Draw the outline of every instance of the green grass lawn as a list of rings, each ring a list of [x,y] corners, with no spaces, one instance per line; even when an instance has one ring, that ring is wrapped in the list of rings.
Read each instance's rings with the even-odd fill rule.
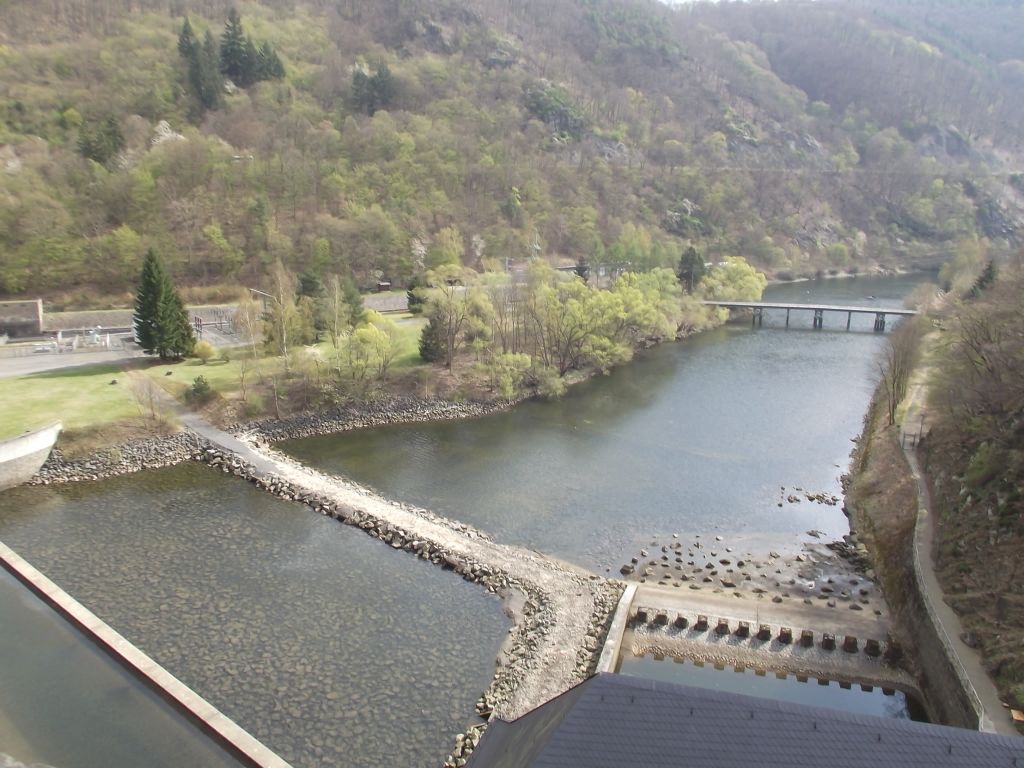
[[[145,373],[167,391],[180,397],[186,389],[191,386],[197,377],[204,376],[214,391],[224,394],[229,394],[239,389],[242,370],[246,368],[246,378],[249,385],[257,380],[260,371],[266,376],[280,373],[283,367],[282,361],[277,358],[264,358],[255,361],[242,350],[232,350],[233,354],[229,361],[212,360],[205,364],[196,359],[188,359],[174,363],[153,364],[145,369]]]
[[[407,313],[393,317],[399,329],[398,346],[398,351],[392,364],[394,369],[402,369],[415,367],[425,363],[419,355],[419,342],[422,329],[426,324],[426,320],[421,317],[411,315]]]
[[[100,427],[142,415],[128,377],[120,365],[100,364],[0,380],[0,401],[4,406],[0,420],[0,440],[60,420],[68,430],[75,430]],[[231,350],[228,361],[217,359],[204,364],[195,358],[173,363],[146,361],[133,366],[180,400],[198,376],[204,376],[213,390],[230,398],[240,390],[240,375],[245,368],[248,388],[255,386],[261,372],[263,376],[281,375],[284,362],[279,358],[250,359],[247,350]],[[421,318],[403,315],[394,317],[398,330],[396,341],[397,350],[391,366],[392,370],[408,369],[423,364],[418,351],[419,338],[424,322]],[[328,366],[335,355],[331,343],[325,342],[316,346]],[[299,365],[302,349],[293,352],[294,364]]]
[[[66,428],[75,429],[105,424],[140,415],[129,382],[118,365],[103,364],[68,370],[45,372],[16,378],[0,379],[0,403],[4,404],[0,423],[0,438],[6,438],[60,420]],[[117,384],[109,383],[116,378]]]

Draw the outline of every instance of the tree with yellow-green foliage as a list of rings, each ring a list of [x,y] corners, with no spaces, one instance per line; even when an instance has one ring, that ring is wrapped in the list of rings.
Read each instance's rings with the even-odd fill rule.
[[[701,292],[706,299],[733,301],[759,301],[767,284],[766,276],[741,257],[728,257],[724,263],[714,266],[704,278],[701,284]]]

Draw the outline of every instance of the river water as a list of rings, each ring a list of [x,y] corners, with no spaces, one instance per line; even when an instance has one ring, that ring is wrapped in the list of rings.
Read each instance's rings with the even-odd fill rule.
[[[626,655],[620,662],[617,671],[623,674],[704,688],[811,706],[840,709],[853,713],[893,719],[925,720],[925,713],[918,703],[902,691],[877,687],[853,685],[844,688],[839,682],[793,675],[758,672],[752,669],[718,668],[707,664]]]
[[[191,723],[67,623],[4,569],[0,567],[0,766],[54,766],[58,768],[107,768],[114,765],[171,768],[184,765],[218,767],[239,766],[235,760],[208,739],[200,735]]]
[[[473,421],[395,426],[288,442],[283,449],[306,463],[349,477],[385,494],[472,524],[504,540],[561,556],[601,572],[618,569],[644,540],[677,532],[742,534],[769,547],[796,549],[813,528],[834,539],[849,531],[840,507],[806,503],[778,506],[781,486],[841,495],[840,481],[879,374],[877,364],[886,336],[872,332],[873,315],[854,316],[853,331],[845,331],[846,314],[826,314],[824,330],[812,330],[810,312],[793,313],[787,331],[784,312],[767,313],[762,328],[733,324],[677,344],[666,344],[642,354],[631,364],[575,387],[561,401],[525,403],[513,410]],[[899,307],[921,276],[814,281],[769,287],[764,300]]]
[[[437,766],[452,746],[452,736],[470,722],[475,701],[491,679],[497,650],[509,627],[497,599],[481,588],[297,504],[283,502],[241,480],[199,465],[187,465],[94,484],[10,490],[0,496],[0,538],[155,660],[296,767]],[[25,721],[46,716],[35,707],[45,682],[32,675],[0,675],[10,686],[0,694],[0,702]],[[99,737],[91,740],[78,731],[66,735],[81,751],[80,759],[54,764],[125,767],[159,763],[126,758]],[[71,679],[63,707],[70,711],[90,708],[97,695],[80,695],[91,681],[89,669],[68,664],[64,671]],[[212,765],[181,751],[182,765]],[[19,623],[0,603],[0,624]]]
[[[186,466],[94,484],[9,490],[0,497],[0,538],[294,766],[437,765],[489,680],[507,623],[496,600],[478,587],[295,504],[286,503],[205,467]],[[813,528],[835,538],[849,530],[839,507],[803,503],[778,506],[780,486],[836,494],[874,385],[884,337],[871,331],[872,316],[857,318],[847,333],[844,315],[827,316],[824,331],[810,330],[810,315],[795,316],[785,331],[783,314],[769,315],[762,329],[737,324],[641,354],[634,363],[575,387],[562,401],[527,403],[509,412],[474,421],[391,427],[288,443],[285,450],[309,463],[489,531],[498,538],[555,554],[600,571],[616,568],[644,540],[678,531],[742,534],[771,547],[797,549]],[[765,299],[895,307],[920,279],[856,279],[774,286]],[[30,676],[8,699],[28,701],[34,684]]]

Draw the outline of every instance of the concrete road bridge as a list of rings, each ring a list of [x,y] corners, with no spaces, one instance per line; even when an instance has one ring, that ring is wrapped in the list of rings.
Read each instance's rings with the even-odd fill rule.
[[[886,316],[903,317],[917,315],[915,310],[891,308],[798,303],[707,300],[702,302],[704,305],[720,307],[728,309],[748,309],[752,311],[752,327],[760,327],[763,323],[764,310],[786,310],[786,325],[788,329],[792,310],[813,312],[813,328],[822,329],[825,312],[847,313],[846,330],[850,329],[853,314],[875,314],[874,330],[880,332],[886,330]]]

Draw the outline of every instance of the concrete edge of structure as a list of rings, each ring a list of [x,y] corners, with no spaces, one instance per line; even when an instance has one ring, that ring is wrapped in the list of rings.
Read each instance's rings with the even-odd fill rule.
[[[957,678],[958,682],[977,718],[977,729],[982,732],[997,733],[994,723],[988,715],[977,692],[932,603],[932,597],[924,582],[921,558],[921,546],[931,546],[931,542],[924,542],[926,524],[925,519],[930,513],[926,502],[923,487],[924,479],[921,473],[915,456],[907,453],[908,461],[914,482],[917,502],[917,512],[915,517],[912,548],[914,584],[921,597],[927,617]]]
[[[144,653],[77,601],[6,545],[0,542],[0,564],[74,626],[182,713],[202,731],[244,764],[258,768],[291,768],[289,764],[278,756]]]
[[[595,672],[614,672],[620,651],[620,647],[625,631],[631,605],[635,596],[638,586],[637,584],[629,584],[621,596],[606,638]]]

